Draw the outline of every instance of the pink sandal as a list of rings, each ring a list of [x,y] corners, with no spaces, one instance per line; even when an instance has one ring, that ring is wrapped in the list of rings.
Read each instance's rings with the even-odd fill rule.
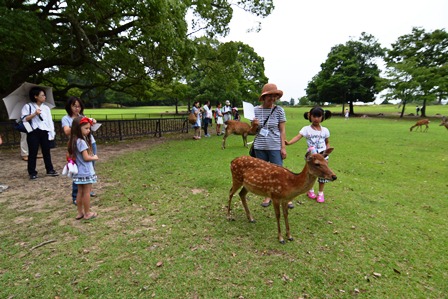
[[[317,196],[316,195],[313,191],[308,191],[307,196],[311,199],[316,199]]]
[[[325,201],[323,193],[322,195],[318,195],[317,198],[317,202],[319,203],[323,203]]]

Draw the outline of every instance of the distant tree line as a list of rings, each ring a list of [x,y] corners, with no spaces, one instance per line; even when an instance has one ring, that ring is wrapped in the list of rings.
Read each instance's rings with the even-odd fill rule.
[[[353,105],[356,101],[372,102],[381,91],[385,91],[385,99],[402,99],[402,117],[407,101],[419,101],[423,103],[421,116],[425,117],[425,108],[429,100],[439,102],[448,95],[448,34],[443,29],[427,32],[420,28],[413,28],[412,33],[399,37],[397,41],[391,45],[391,49],[383,48],[373,36],[363,33],[358,41],[351,40],[343,44],[337,45],[332,48],[326,60],[321,66],[321,71],[311,79],[306,89],[307,96],[306,100],[316,103],[328,102],[342,104],[342,112],[346,103],[350,106],[350,114],[354,114]],[[387,64],[384,78],[380,76],[379,60],[383,60]]]

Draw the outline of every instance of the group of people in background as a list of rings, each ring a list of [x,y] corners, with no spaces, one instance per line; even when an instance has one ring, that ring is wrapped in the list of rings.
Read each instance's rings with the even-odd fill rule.
[[[240,121],[240,117],[237,106],[232,108],[229,100],[226,101],[224,108],[220,102],[217,103],[215,110],[213,110],[211,104],[208,99],[201,108],[199,101],[195,101],[190,112],[196,115],[196,123],[193,123],[194,133],[193,139],[197,140],[201,139],[201,130],[204,129],[204,137],[211,137],[209,130],[213,125],[213,119],[215,120],[216,128],[216,136],[224,135],[226,123],[229,120],[235,120]]]
[[[74,97],[70,97],[67,102],[65,108],[67,115],[62,118],[62,130],[69,139],[67,147],[67,151],[66,158],[77,165],[77,173],[72,174],[72,201],[77,207],[78,212],[75,219],[79,220],[82,219],[89,220],[95,218],[98,214],[90,210],[90,196],[96,196],[92,189],[92,184],[97,182],[97,178],[94,167],[94,161],[98,161],[96,142],[91,132],[91,128],[96,122],[96,120],[83,116],[84,105],[80,98]],[[37,168],[37,160],[39,147],[41,151],[47,176],[57,177],[59,174],[54,168],[51,155],[51,148],[54,147],[55,129],[50,107],[45,104],[46,98],[45,90],[38,86],[34,86],[29,91],[29,103],[25,104],[21,111],[21,120],[28,123],[32,130],[26,133],[21,133],[21,155],[23,160],[27,162],[27,170],[30,180],[36,180],[39,178]]]

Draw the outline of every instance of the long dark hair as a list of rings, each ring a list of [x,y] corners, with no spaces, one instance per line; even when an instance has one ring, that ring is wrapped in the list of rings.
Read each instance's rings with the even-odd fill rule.
[[[73,119],[73,120],[70,137],[68,142],[68,146],[67,148],[69,155],[73,158],[75,158],[75,153],[77,149],[77,138],[81,138],[85,140],[88,146],[88,152],[90,155],[93,154],[91,138],[91,134],[88,134],[90,135],[84,137],[82,134],[81,127],[88,124],[86,123],[88,122],[80,124],[81,120],[86,117],[77,117]]]

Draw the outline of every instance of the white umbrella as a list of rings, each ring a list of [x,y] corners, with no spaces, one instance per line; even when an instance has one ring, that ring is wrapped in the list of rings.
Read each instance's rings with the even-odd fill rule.
[[[50,107],[50,109],[55,107],[55,104],[53,96],[52,87],[43,86],[26,82],[24,82],[21,86],[14,91],[3,99],[6,108],[8,113],[9,119],[21,119],[21,111],[24,105],[30,102],[29,96],[29,92],[32,87],[37,86],[41,88],[45,91],[46,95],[46,99],[45,104]]]

